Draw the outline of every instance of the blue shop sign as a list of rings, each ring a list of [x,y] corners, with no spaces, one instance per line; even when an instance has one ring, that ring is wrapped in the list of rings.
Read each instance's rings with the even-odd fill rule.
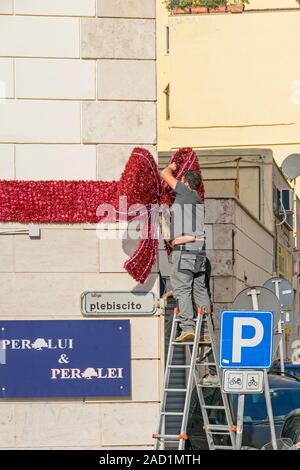
[[[81,320],[71,321],[67,320],[37,321],[0,321],[0,398],[65,397],[129,397],[131,393],[130,344],[130,320]]]

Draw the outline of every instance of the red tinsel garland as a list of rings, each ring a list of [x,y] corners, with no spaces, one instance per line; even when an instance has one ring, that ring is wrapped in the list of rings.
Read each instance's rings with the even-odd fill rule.
[[[175,196],[174,192],[160,179],[157,164],[151,154],[147,150],[140,148],[135,148],[130,156],[120,180],[111,182],[93,181],[24,181],[4,180],[0,181],[0,221],[4,222],[37,223],[98,223],[102,217],[97,215],[97,208],[102,204],[111,204],[116,208],[117,221],[120,217],[119,208],[119,196],[126,196],[128,208],[134,204],[141,204],[147,207],[149,220],[150,218],[150,206],[156,204],[166,204],[171,205]],[[150,236],[151,227],[149,223],[147,236],[143,239],[133,255],[124,265],[128,273],[137,281],[143,283],[147,278],[156,260],[158,248],[158,241]],[[178,179],[189,169],[200,171],[198,160],[194,151],[190,148],[184,148],[176,152],[169,162],[176,162],[177,168],[175,175]],[[204,201],[204,186],[202,182],[199,193]]]

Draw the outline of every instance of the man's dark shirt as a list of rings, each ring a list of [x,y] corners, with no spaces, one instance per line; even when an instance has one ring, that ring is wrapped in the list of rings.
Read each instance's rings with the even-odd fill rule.
[[[170,241],[184,235],[190,235],[198,238],[202,238],[205,236],[204,225],[204,205],[199,194],[195,191],[191,190],[182,182],[178,181],[175,188],[176,196],[174,203],[171,208],[171,216]],[[193,244],[189,243],[185,245],[189,247]]]

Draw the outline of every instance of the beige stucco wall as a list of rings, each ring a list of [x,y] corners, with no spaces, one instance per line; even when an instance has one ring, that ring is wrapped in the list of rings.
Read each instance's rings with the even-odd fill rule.
[[[300,128],[300,59],[298,54],[300,9],[297,0],[251,0],[243,14],[193,15],[168,16],[161,0],[157,0],[158,14],[158,151],[165,151],[188,145],[198,148],[238,148],[261,147],[271,149],[278,164],[291,153],[300,152],[299,132]],[[170,120],[166,120],[166,98],[163,92],[168,82],[170,86]],[[169,26],[170,42],[170,53],[166,53],[165,43],[166,27]]]
[[[281,9],[294,9],[299,7],[297,0],[250,0],[248,5],[244,6],[246,10],[260,10]]]
[[[143,145],[156,155],[155,20],[155,0],[42,0],[14,1],[5,0],[0,2],[0,151],[0,179],[32,179],[107,180],[118,179],[134,145]],[[157,294],[157,276],[155,269],[146,285],[140,286],[124,272],[123,265],[135,243],[124,243],[120,240],[99,240],[94,227],[83,224],[72,225],[54,224],[41,225],[41,239],[32,240],[26,235],[12,234],[23,225],[0,223],[0,231],[11,231],[10,235],[0,235],[0,315],[2,319],[81,319],[79,295],[85,290],[151,290]],[[149,448],[153,442],[151,436],[156,427],[160,386],[162,320],[157,316],[131,319],[132,397],[126,400],[104,399],[85,401],[81,399],[0,400],[0,448]]]

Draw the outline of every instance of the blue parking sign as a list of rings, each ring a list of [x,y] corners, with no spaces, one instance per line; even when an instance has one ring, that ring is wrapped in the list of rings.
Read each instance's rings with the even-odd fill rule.
[[[272,362],[272,348],[273,326],[273,312],[269,311],[223,311],[221,315],[220,340],[220,367],[228,369],[231,368],[243,368],[270,369]]]

